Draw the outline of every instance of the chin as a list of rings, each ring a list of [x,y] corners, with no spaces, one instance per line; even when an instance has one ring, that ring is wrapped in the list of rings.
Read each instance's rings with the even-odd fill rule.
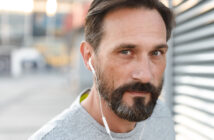
[[[124,102],[123,101],[118,104],[115,106],[111,106],[115,114],[122,119],[127,120],[131,122],[137,122],[145,120],[150,117],[156,104],[156,101],[149,100],[148,103],[145,103],[145,97],[134,97],[132,103],[132,105],[128,105],[128,103]]]

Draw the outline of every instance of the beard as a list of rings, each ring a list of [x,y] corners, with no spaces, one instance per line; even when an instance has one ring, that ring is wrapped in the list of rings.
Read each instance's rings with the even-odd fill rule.
[[[99,73],[97,79],[97,84],[99,92],[101,96],[106,102],[113,112],[119,117],[123,119],[127,120],[131,122],[138,122],[146,119],[150,117],[153,111],[156,104],[156,102],[159,96],[162,89],[163,79],[157,88],[153,85],[149,83],[134,82],[122,85],[118,88],[114,89],[113,85],[114,81],[110,81],[105,78],[103,74],[101,77],[101,73]],[[149,96],[151,97],[147,104],[145,101],[145,97],[134,97],[133,100],[133,104],[130,106],[126,104],[123,100],[123,95],[127,92],[146,92],[151,95]]]

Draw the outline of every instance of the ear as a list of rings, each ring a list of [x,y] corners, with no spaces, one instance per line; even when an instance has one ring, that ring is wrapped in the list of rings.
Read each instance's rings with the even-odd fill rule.
[[[87,69],[91,71],[91,69],[88,63],[90,58],[92,57],[94,52],[92,46],[87,42],[82,42],[80,47],[80,51],[84,61],[84,63],[87,68]]]

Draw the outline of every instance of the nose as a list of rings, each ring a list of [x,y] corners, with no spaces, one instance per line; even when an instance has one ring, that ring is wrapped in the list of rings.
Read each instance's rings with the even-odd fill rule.
[[[152,68],[151,63],[148,58],[145,57],[143,58],[142,59],[137,61],[135,64],[137,66],[134,66],[134,68],[132,72],[132,78],[137,81],[139,81],[143,83],[150,83],[152,79]]]

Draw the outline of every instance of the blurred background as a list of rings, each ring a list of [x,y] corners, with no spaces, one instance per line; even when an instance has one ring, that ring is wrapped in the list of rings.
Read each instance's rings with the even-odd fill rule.
[[[44,124],[71,104],[80,91],[91,86],[92,82],[92,75],[84,66],[79,50],[80,43],[84,38],[84,20],[91,1],[89,0],[0,0],[0,103],[0,140],[25,140]],[[176,140],[214,140],[214,29],[214,1],[210,0],[162,0],[165,5],[169,7],[174,11],[176,19],[176,27],[169,42],[169,50],[167,58],[167,66],[165,74],[165,82],[162,97],[170,109],[172,113],[175,124],[176,136]]]

